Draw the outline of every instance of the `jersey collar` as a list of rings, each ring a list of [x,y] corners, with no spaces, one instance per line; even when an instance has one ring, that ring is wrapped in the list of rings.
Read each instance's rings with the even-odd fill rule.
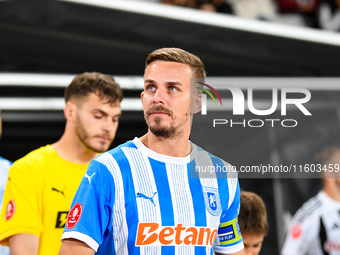
[[[160,161],[165,163],[178,164],[186,164],[190,163],[191,160],[193,160],[197,152],[197,146],[191,142],[189,141],[191,145],[192,149],[190,154],[188,156],[184,157],[175,157],[162,154],[160,154],[152,150],[147,147],[141,142],[139,138],[135,137],[132,142],[133,142],[140,151],[145,155],[155,160]]]

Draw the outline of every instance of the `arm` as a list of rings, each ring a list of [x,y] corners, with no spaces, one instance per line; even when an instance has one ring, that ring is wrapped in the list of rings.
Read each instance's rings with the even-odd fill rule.
[[[39,241],[39,237],[36,236],[32,234],[18,234],[11,236],[9,239],[9,243],[11,255],[35,255],[38,253]]]
[[[41,180],[42,176],[37,176],[36,172],[33,171],[30,163],[32,160],[21,159],[14,163],[10,170],[5,190],[1,212],[0,222],[0,244],[10,246],[11,254],[14,255],[18,254],[22,255],[31,254],[37,255],[39,246],[39,237],[41,234],[43,229],[41,217],[41,211],[39,208],[42,194],[41,189],[43,183]]]
[[[67,218],[63,234],[61,238],[63,243],[59,254],[94,254],[103,243],[103,242],[108,241],[110,246],[114,242],[112,233],[106,240],[105,232],[109,232],[110,226],[112,230],[112,219],[111,215],[113,202],[115,196],[114,189],[113,179],[111,174],[102,163],[98,162],[97,159],[91,162],[84,178],[83,178],[73,199],[72,206]],[[86,176],[93,176],[90,182]]]
[[[224,203],[223,208],[224,208],[220,218],[220,224],[215,242],[213,248],[214,252],[217,254],[232,254],[243,255],[245,254],[244,250],[243,239],[239,228],[238,219],[238,215],[240,203],[240,190],[237,178],[231,172],[230,176],[228,172],[228,179],[223,179],[223,183],[221,180],[220,192],[229,192],[229,197],[221,195],[222,203]],[[227,207],[229,203],[231,206]]]
[[[82,242],[75,239],[67,239],[63,240],[59,254],[60,255],[78,255],[76,254],[83,255],[94,255],[95,253],[96,252],[89,247],[89,246]]]

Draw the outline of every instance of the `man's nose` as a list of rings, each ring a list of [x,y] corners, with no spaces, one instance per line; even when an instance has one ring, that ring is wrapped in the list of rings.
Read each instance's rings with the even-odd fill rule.
[[[162,88],[158,89],[157,90],[154,95],[153,102],[155,104],[164,104],[165,100],[165,96],[166,94],[164,90],[165,89],[160,89]]]
[[[104,130],[110,133],[116,129],[117,127],[117,123],[112,121],[110,118],[107,118],[104,122],[102,127],[103,129]]]

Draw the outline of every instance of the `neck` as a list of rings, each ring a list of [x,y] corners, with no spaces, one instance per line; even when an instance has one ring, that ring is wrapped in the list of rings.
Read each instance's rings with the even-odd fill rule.
[[[156,137],[149,129],[148,133],[141,137],[140,139],[146,147],[160,154],[176,157],[184,157],[190,154],[191,148],[190,144],[188,141],[189,135],[184,135],[180,138],[174,138],[176,139]]]
[[[65,132],[59,141],[51,145],[53,149],[57,152],[59,156],[68,161],[75,163],[82,164],[86,164],[92,161],[97,155],[97,153],[87,148],[78,138],[75,134],[69,135]]]
[[[335,200],[340,202],[340,191],[338,187],[326,187],[328,186],[324,187],[324,192],[331,198]]]

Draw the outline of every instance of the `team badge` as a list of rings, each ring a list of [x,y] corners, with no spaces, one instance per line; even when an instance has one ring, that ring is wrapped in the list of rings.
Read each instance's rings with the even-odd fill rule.
[[[12,200],[10,200],[7,205],[5,218],[7,222],[9,220],[13,217],[13,216],[15,212],[16,207],[14,201]]]
[[[203,191],[205,203],[206,208],[208,212],[214,216],[216,216],[220,214],[221,212],[221,207],[219,195],[218,190],[219,189],[207,187],[203,187]]]
[[[291,234],[293,239],[297,239],[301,236],[302,230],[301,226],[299,224],[295,224],[292,229]]]
[[[80,203],[76,203],[70,211],[68,215],[66,223],[66,227],[69,229],[72,229],[77,223],[80,219],[82,214],[83,208],[83,207]]]

